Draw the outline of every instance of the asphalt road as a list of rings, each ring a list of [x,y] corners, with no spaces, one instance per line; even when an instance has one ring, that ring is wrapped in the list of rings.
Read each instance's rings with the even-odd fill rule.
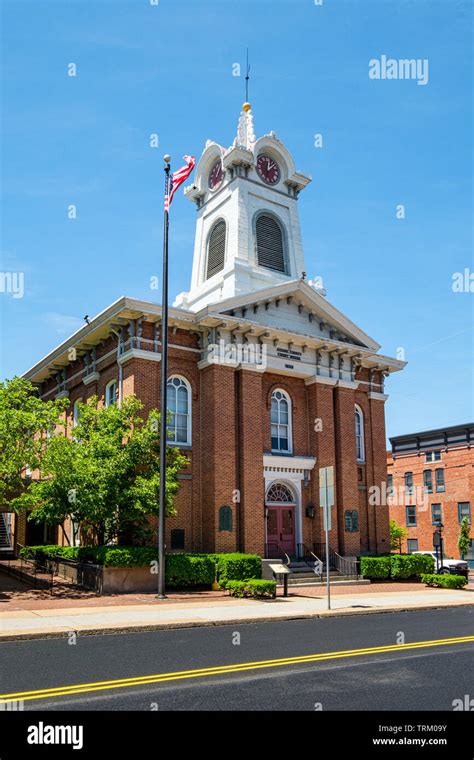
[[[474,606],[453,609],[391,613],[242,625],[182,629],[141,633],[77,637],[75,644],[63,639],[4,642],[0,645],[1,694],[15,694],[17,699],[24,699],[24,710],[313,710],[453,710],[453,700],[474,694],[472,658],[474,650]],[[126,679],[125,683],[111,684],[116,679]]]

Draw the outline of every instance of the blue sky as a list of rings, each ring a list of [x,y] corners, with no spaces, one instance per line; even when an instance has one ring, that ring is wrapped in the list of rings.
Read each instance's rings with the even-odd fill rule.
[[[83,314],[94,315],[122,294],[159,301],[158,291],[149,290],[150,277],[161,274],[162,218],[162,154],[169,151],[177,163],[185,152],[199,156],[208,137],[228,146],[233,140],[244,92],[245,48],[251,48],[251,95],[257,137],[273,129],[294,154],[297,167],[314,179],[299,201],[308,276],[322,275],[329,300],[378,341],[389,356],[402,346],[409,366],[388,380],[387,435],[473,421],[473,292],[453,293],[452,273],[472,270],[472,2],[460,0],[348,0],[324,0],[320,7],[311,0],[161,0],[153,6],[149,0],[3,1],[2,171],[1,226],[2,272],[24,272],[24,298],[0,292],[2,316],[2,378],[23,372],[82,324]],[[172,208],[170,296],[189,289],[196,209],[179,194]],[[370,80],[369,60],[382,57],[429,59],[429,82],[423,87],[413,80]],[[160,148],[149,148],[149,134],[159,133]],[[68,204],[77,206],[77,220],[67,219]],[[77,65],[77,77],[66,75],[69,62]],[[405,220],[395,217],[398,204],[405,205]],[[314,134],[323,134],[323,148],[314,147]],[[242,77],[232,76],[235,62],[242,63]]]

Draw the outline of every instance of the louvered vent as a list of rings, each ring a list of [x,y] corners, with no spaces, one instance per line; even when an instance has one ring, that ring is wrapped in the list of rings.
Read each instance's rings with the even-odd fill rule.
[[[207,272],[207,279],[208,279],[223,269],[225,258],[226,226],[225,221],[221,220],[214,225],[209,238],[208,247]]]
[[[257,250],[259,265],[280,272],[285,272],[284,252],[283,247],[282,231],[276,221],[270,216],[263,214],[258,217],[256,224]]]

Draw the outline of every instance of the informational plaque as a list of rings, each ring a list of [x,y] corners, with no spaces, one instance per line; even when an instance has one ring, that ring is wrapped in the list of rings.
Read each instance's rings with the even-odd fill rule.
[[[290,574],[290,572],[289,568],[281,563],[277,563],[273,564],[269,564],[269,566],[273,573],[278,575],[285,574]]]

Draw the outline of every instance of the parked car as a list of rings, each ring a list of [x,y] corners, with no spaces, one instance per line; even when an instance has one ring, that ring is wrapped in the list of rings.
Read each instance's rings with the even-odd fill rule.
[[[453,559],[443,558],[440,565],[437,570],[437,562],[439,563],[436,553],[432,551],[416,551],[412,553],[432,556],[435,561],[435,572],[442,574],[447,574],[462,575],[468,578],[468,563],[466,560],[458,559]]]

